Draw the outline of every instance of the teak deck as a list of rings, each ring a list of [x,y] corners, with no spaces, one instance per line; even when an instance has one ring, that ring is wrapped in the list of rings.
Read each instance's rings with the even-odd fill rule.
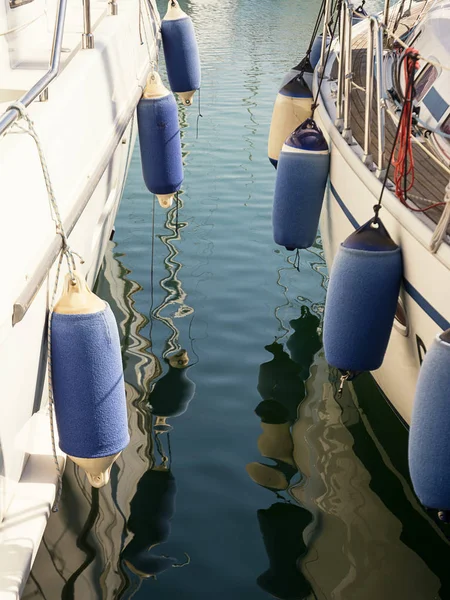
[[[438,165],[431,157],[426,154],[419,144],[413,143],[414,169],[414,185],[410,192],[410,202],[421,208],[444,200],[445,188],[449,181],[450,177],[447,171]],[[351,102],[351,126],[353,136],[362,148],[364,145],[364,131],[366,95],[365,91],[353,87]],[[353,82],[365,90],[366,84],[366,58],[367,54],[366,45],[367,34],[362,34],[353,40],[352,62],[353,68]],[[396,133],[396,126],[389,114],[386,114],[385,123],[385,166],[388,163]],[[377,129],[377,112],[376,85],[374,85],[374,94],[372,106],[371,133],[371,148],[372,157],[376,159],[378,150]],[[427,211],[427,214],[436,224],[439,220],[444,207],[437,207]],[[331,78],[337,78],[337,60],[332,69]],[[427,150],[434,152],[431,143],[427,143]],[[389,171],[389,178],[392,179],[393,173],[392,165]]]

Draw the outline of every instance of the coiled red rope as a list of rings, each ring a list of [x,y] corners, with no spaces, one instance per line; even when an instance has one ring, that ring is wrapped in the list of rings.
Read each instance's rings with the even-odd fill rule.
[[[439,202],[423,208],[414,207],[407,203],[408,197],[408,193],[414,185],[414,159],[412,145],[412,132],[414,85],[415,75],[418,68],[418,51],[413,48],[407,48],[402,59],[404,67],[405,88],[403,109],[400,116],[393,157],[395,193],[398,199],[411,210],[417,212],[425,212],[435,207],[442,206],[446,202]]]

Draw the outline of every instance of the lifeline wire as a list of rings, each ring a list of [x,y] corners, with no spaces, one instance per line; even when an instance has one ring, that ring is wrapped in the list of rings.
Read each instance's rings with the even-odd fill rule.
[[[56,271],[53,291],[49,307],[47,327],[47,362],[48,384],[48,406],[53,457],[58,478],[52,511],[57,513],[62,490],[62,473],[57,454],[54,421],[54,401],[52,375],[51,341],[52,325],[52,314],[57,292],[62,262],[65,256],[72,282],[76,281],[74,273],[76,267],[74,255],[78,255],[82,263],[81,257],[70,248],[51,181],[42,145],[31,118],[23,104],[19,102],[10,104],[9,109],[13,108],[19,111],[21,117],[26,121],[28,128],[22,126],[17,122],[12,126],[21,131],[30,135],[36,143],[50,204],[52,217],[56,226],[56,232],[62,237],[62,244]]]

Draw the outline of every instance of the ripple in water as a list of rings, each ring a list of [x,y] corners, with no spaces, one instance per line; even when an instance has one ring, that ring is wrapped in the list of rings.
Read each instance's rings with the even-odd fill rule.
[[[336,400],[336,373],[327,369],[321,346],[321,329],[327,274],[320,242],[300,255],[300,271],[295,270],[293,256],[272,244],[271,211],[275,172],[265,156],[273,100],[283,74],[302,58],[318,7],[317,0],[185,0],[182,5],[196,23],[203,68],[202,115],[196,140],[196,109],[179,106],[186,179],[176,208],[164,213],[144,188],[137,146],[116,225],[115,243],[109,246],[96,291],[111,304],[120,325],[132,441],[113,468],[110,487],[92,491],[83,473],[68,462],[60,512],[51,517],[23,598],[52,599],[232,599],[419,600],[450,597],[447,537],[417,503],[406,472],[407,435],[369,377],[361,377]]]

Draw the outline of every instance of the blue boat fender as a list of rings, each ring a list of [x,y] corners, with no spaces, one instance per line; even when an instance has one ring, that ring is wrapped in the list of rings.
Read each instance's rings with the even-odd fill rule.
[[[440,510],[439,517],[447,522],[450,509],[450,438],[449,434],[450,426],[449,396],[450,384],[450,329],[435,338],[423,361],[419,374],[413,407],[409,436],[409,445],[408,454],[410,475],[416,495],[425,507]]]
[[[332,266],[325,307],[324,328],[324,346],[326,358],[329,364],[341,370],[350,378],[356,373],[378,369],[382,364],[389,340],[394,320],[402,278],[402,261],[401,250],[389,235],[380,219],[373,218],[348,237],[341,245]]]
[[[174,195],[181,187],[183,180],[183,168],[180,131],[176,101],[172,93],[164,86],[158,73],[154,72],[149,75],[143,96],[137,106],[137,113],[142,170],[145,183],[148,190],[156,195],[161,206],[166,209],[172,205]]]
[[[319,34],[315,39],[312,46],[309,58],[312,68],[315,69],[318,64],[320,60],[322,46],[323,34]],[[327,36],[326,43],[327,48],[331,40],[330,36]]]
[[[115,318],[108,304],[91,292],[85,281],[75,274],[75,280],[67,274],[64,291],[51,316],[51,348],[53,395],[60,447],[74,462],[85,470],[92,486],[101,487],[108,483],[112,465],[129,441],[126,401],[119,334]]]
[[[193,23],[190,17],[181,9],[177,0],[169,0],[167,12],[161,23],[161,32],[167,72],[171,90],[179,95],[184,105],[188,106],[192,104],[192,99],[196,90],[200,89],[201,79],[201,68],[198,47]]]
[[[328,145],[321,131],[312,119],[307,119],[288,137],[283,145],[279,158],[277,172],[274,198],[273,217],[273,225],[274,241],[290,250],[306,248],[312,246],[316,238],[323,199],[329,172],[330,155]]]

